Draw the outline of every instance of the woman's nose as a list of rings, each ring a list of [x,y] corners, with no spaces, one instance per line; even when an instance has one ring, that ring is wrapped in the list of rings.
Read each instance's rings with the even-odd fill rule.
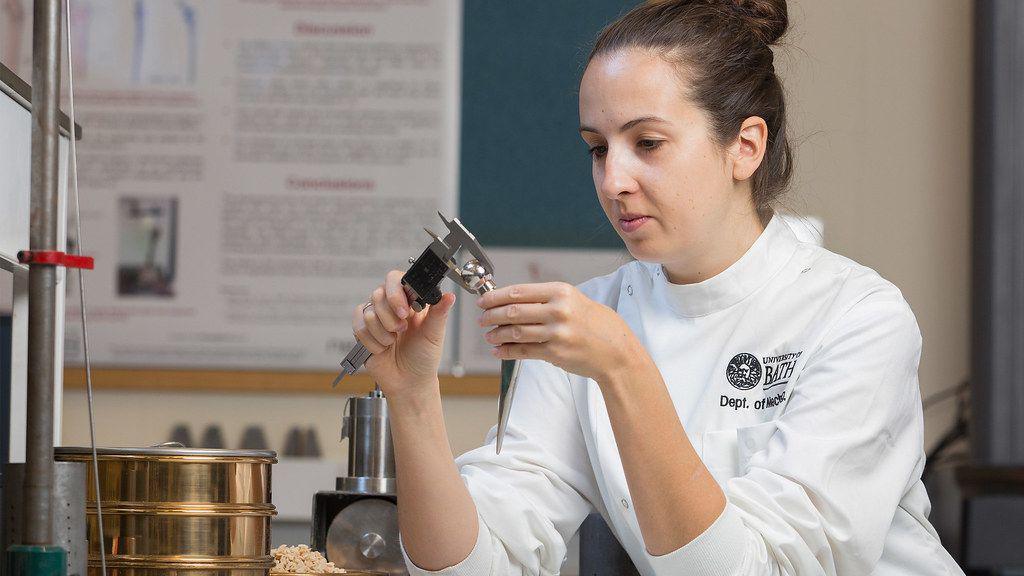
[[[601,193],[609,198],[615,199],[622,194],[632,193],[638,191],[638,184],[633,174],[633,166],[628,154],[609,150],[606,154],[603,165],[603,175],[600,185]]]

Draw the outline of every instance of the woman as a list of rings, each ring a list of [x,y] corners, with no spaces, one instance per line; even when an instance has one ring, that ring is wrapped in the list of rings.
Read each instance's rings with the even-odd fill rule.
[[[961,574],[927,521],[929,503],[920,478],[924,460],[917,371],[921,341],[915,318],[899,290],[865,267],[797,239],[772,209],[792,172],[783,96],[770,49],[788,27],[785,0],[680,0],[646,2],[607,27],[597,40],[579,88],[580,134],[591,152],[598,200],[636,261],[576,288],[561,283],[510,286],[488,293],[477,301],[496,357],[525,359],[502,453],[496,456],[492,442],[453,461],[444,426],[436,374],[453,293],[425,312],[412,314],[395,270],[354,315],[354,332],[374,355],[366,366],[389,397],[398,476],[400,529],[410,569],[413,574],[557,574],[570,539],[588,513],[601,512],[642,574]]]

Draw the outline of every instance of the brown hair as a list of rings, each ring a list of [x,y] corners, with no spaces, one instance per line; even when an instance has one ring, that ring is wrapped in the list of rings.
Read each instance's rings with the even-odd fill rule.
[[[752,195],[755,206],[762,217],[770,213],[773,205],[786,189],[792,173],[793,155],[787,138],[784,96],[781,83],[775,72],[771,45],[776,44],[788,27],[786,0],[647,0],[607,26],[598,37],[588,59],[623,49],[641,49],[654,51],[671,63],[681,66],[691,85],[687,96],[709,115],[713,137],[721,147],[736,139],[743,120],[755,115],[765,120],[768,130],[765,156],[753,176]]]

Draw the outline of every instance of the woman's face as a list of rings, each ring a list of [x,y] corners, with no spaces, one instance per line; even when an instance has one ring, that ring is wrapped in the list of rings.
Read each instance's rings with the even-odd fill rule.
[[[684,96],[683,83],[675,67],[656,55],[640,50],[623,50],[594,58],[586,68],[579,91],[580,134],[591,150],[594,182],[603,209],[634,258],[663,264],[672,282],[694,282],[715,274],[714,254],[721,251],[721,239],[729,239],[730,229],[752,212],[749,189],[740,189],[733,180],[733,169],[725,151],[713,142],[707,115]]]

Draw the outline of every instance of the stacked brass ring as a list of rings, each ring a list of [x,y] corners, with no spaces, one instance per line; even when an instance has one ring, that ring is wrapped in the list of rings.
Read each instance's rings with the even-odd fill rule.
[[[277,512],[271,501],[271,465],[278,461],[273,451],[198,449],[156,447],[152,448],[107,448],[97,449],[106,559],[108,576],[264,576],[274,564],[270,553],[271,519]],[[100,576],[100,547],[93,470],[89,465],[87,511],[90,576]],[[55,448],[56,461],[91,461],[91,449],[82,447]]]

